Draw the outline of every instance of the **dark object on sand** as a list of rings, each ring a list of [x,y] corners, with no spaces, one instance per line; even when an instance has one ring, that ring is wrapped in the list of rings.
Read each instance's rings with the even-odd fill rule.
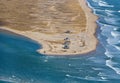
[[[69,49],[69,45],[64,45],[63,49],[64,48],[65,49]]]
[[[69,30],[64,33],[71,33]]]
[[[70,39],[68,37],[64,39],[65,41],[63,45],[65,46],[62,48],[67,49],[69,49],[70,41]]]
[[[63,40],[68,41],[69,41],[71,40],[67,37]]]

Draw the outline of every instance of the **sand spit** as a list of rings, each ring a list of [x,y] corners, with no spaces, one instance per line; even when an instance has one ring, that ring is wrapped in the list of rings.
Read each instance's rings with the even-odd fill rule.
[[[42,49],[38,49],[37,51],[43,54],[50,55],[76,55],[86,53],[92,51],[96,49],[97,41],[97,40],[94,35],[97,27],[96,20],[97,20],[97,16],[94,15],[91,10],[87,5],[85,0],[38,0],[37,1],[33,0],[28,0],[23,3],[24,0],[19,1],[17,0],[8,1],[6,0],[2,0],[0,3],[3,6],[0,6],[1,11],[0,14],[0,29],[8,30],[9,31],[28,37],[36,41],[42,45]],[[6,5],[9,4],[11,5]]]

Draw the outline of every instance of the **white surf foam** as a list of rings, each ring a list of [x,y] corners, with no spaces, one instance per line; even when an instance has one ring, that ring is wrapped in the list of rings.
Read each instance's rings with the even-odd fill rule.
[[[114,11],[106,9],[105,10],[105,14],[106,12],[107,16],[114,16],[114,13],[113,15]]]
[[[92,67],[93,70],[103,70],[103,68],[98,68]]]
[[[106,77],[102,77],[100,78],[107,81],[107,78]]]
[[[114,27],[114,29],[112,30],[116,31],[120,29],[119,27]]]
[[[5,82],[16,83],[20,83],[17,81],[20,81],[12,78],[14,77],[7,77],[9,78],[4,77],[0,77],[0,80]]]
[[[113,45],[118,44],[120,40],[118,39],[120,38],[114,37],[110,37],[106,40],[109,45]]]
[[[66,74],[66,77],[75,78],[80,79],[84,79],[82,77],[69,75],[70,74]]]
[[[117,63],[112,62],[110,58],[109,60],[106,60],[106,66],[107,66],[112,69],[118,74],[120,75],[120,68],[114,67],[114,63],[115,64]]]
[[[103,77],[104,76],[96,77],[86,76],[85,78],[86,80],[97,81],[107,81],[107,78]]]
[[[109,5],[108,3],[101,0],[98,2],[99,6],[108,7],[114,7],[114,5]]]
[[[111,34],[113,37],[119,37],[120,36],[120,32],[114,31],[112,31]]]
[[[103,77],[105,76],[97,77],[87,76],[83,77],[79,76],[73,76],[69,74],[66,74],[66,77],[78,79],[90,80],[93,81],[106,81],[107,78]]]
[[[120,13],[120,9],[118,12]]]
[[[116,31],[118,29],[116,28],[112,29]]]
[[[99,71],[98,76],[106,76],[106,74],[102,72],[100,72]]]
[[[117,24],[117,19],[116,18],[104,17],[104,19],[107,23],[112,24]]]
[[[114,13],[116,11],[105,9],[105,12]]]
[[[70,77],[70,75],[68,74],[66,74],[66,77]]]
[[[105,54],[108,58],[113,58],[113,56],[114,55],[110,54],[110,52],[106,51]]]
[[[120,46],[118,46],[114,45],[115,48],[120,51]]]
[[[100,72],[98,73],[98,77],[99,75],[102,80],[106,80],[107,82],[107,77],[106,76],[108,75],[104,74],[106,73]]]

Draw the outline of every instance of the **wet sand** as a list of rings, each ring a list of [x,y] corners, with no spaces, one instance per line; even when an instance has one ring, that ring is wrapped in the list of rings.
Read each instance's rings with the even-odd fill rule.
[[[97,27],[96,20],[97,20],[97,16],[94,15],[91,10],[87,5],[85,0],[51,0],[40,0],[36,1],[32,0],[26,1],[22,4],[24,0],[19,1],[17,0],[10,1],[4,0],[2,0],[0,3],[1,4],[0,9],[1,9],[0,16],[0,28],[6,30],[25,36],[32,39],[36,41],[42,45],[42,49],[38,49],[37,51],[43,54],[50,55],[76,55],[80,54],[87,53],[96,49],[97,41],[95,34],[94,36]]]

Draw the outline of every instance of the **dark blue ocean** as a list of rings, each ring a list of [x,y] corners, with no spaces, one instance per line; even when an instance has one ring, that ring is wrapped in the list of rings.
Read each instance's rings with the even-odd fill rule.
[[[98,38],[99,42],[99,43],[96,50],[87,54],[75,56],[48,56],[42,55],[36,52],[37,48],[38,49],[42,47],[36,42],[24,37],[8,32],[1,30],[0,31],[0,83],[120,83],[120,0],[87,0],[88,2],[89,7],[93,8],[93,13],[97,15],[99,18],[97,21],[98,27],[96,31],[96,37]]]

